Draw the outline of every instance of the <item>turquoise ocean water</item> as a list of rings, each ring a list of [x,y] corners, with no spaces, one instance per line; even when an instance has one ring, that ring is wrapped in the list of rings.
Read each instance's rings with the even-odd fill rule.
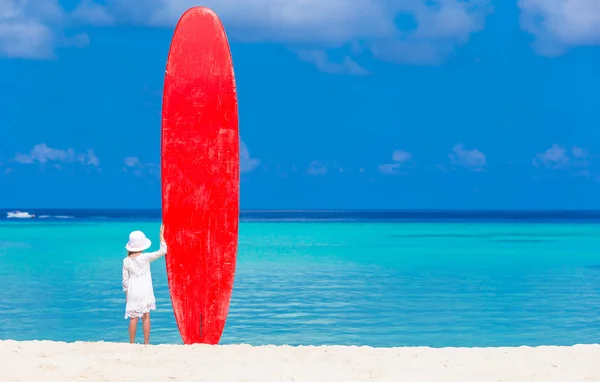
[[[475,221],[307,221],[279,217],[271,221],[243,221],[240,225],[237,273],[228,320],[221,343],[314,345],[331,344],[383,346],[471,346],[570,345],[578,343],[600,343],[600,222]],[[120,279],[124,245],[131,230],[142,229],[157,245],[158,219],[126,219],[99,220],[87,219],[33,219],[29,221],[0,221],[0,339],[78,341],[128,341],[127,322],[123,317],[125,301]],[[152,270],[158,309],[152,315],[152,343],[181,343],[171,309],[164,260],[153,263]]]

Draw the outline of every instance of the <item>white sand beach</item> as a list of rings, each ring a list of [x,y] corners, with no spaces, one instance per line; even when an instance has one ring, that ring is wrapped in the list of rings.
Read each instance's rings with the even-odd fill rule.
[[[2,364],[0,380],[4,382],[29,381],[212,381],[310,381],[395,381],[427,382],[432,381],[482,382],[487,381],[554,381],[559,382],[600,381],[600,345],[581,345],[565,347],[471,348],[381,348],[333,346],[309,347],[229,345],[228,346],[134,345],[119,343],[68,343],[44,341],[19,342],[0,340],[0,357]]]

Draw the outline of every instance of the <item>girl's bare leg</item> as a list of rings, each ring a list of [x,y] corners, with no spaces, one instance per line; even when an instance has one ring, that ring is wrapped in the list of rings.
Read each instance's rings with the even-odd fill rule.
[[[137,317],[135,318],[130,318],[129,327],[129,332],[130,342],[131,344],[135,343],[135,339],[137,326],[138,322],[138,318]]]
[[[148,312],[143,315],[142,319],[144,338],[144,344],[149,344],[150,332],[150,326],[151,328],[150,321],[150,313]]]

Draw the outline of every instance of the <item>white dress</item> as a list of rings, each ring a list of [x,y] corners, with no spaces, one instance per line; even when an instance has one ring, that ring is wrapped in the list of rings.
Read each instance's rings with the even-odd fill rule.
[[[126,292],[127,298],[125,318],[140,318],[144,314],[156,309],[156,305],[152,282],[150,267],[150,263],[163,256],[167,253],[167,247],[165,243],[161,242],[159,250],[154,252],[143,253],[135,257],[127,257],[123,260],[122,277],[122,281],[123,291]]]

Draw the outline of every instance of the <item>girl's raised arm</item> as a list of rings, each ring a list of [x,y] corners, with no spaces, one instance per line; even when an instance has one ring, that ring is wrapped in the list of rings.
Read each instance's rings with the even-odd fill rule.
[[[154,252],[145,253],[146,258],[147,257],[150,262],[154,261],[161,257],[166,255],[167,251],[167,246],[164,239],[164,226],[161,224],[159,235],[160,239],[160,247],[158,251]]]

